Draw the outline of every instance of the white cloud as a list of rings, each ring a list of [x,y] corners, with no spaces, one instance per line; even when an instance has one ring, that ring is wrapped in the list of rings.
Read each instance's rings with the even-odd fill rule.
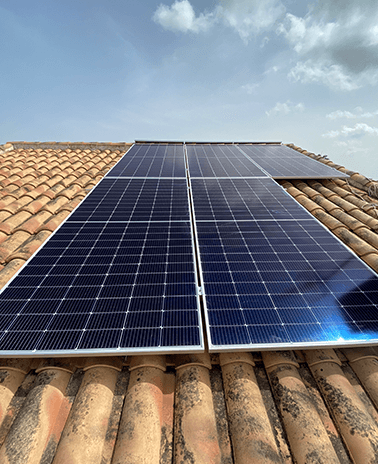
[[[196,17],[194,9],[188,0],[176,0],[170,7],[163,4],[160,4],[153,16],[153,20],[167,30],[182,32],[186,33],[188,31],[196,33],[208,30],[214,22],[215,18],[213,13],[200,13],[200,15]]]
[[[252,37],[256,37],[263,32],[270,30],[275,23],[285,12],[285,8],[280,0],[266,0],[262,2],[259,0],[221,0],[221,4],[216,6],[211,12],[201,13],[197,16],[189,0],[177,0],[170,6],[160,4],[153,16],[153,20],[167,30],[182,32],[192,32],[197,33],[205,31],[209,29],[216,23],[220,23],[234,30],[246,44]],[[264,37],[261,46],[265,45],[270,38]]]
[[[324,134],[322,134],[322,137],[329,138],[335,138],[339,136],[340,135],[340,131],[336,130],[332,130]]]
[[[378,136],[378,128],[370,126],[364,123],[358,123],[353,127],[343,126],[341,130],[332,130],[322,135],[323,137],[330,138],[344,137],[345,138],[359,138],[367,134],[372,135]]]
[[[274,24],[285,12],[285,8],[280,0],[223,0],[219,8],[218,13],[221,17],[224,23],[235,30],[246,44],[252,36],[256,36],[265,31],[269,30]]]
[[[346,74],[341,65],[327,63],[315,62],[312,59],[305,62],[298,62],[296,66],[289,72],[288,77],[295,82],[299,81],[304,83],[315,82],[320,82],[328,86],[337,90],[349,91],[357,89],[361,86],[356,80]]]
[[[372,127],[364,123],[356,123],[354,127],[350,127],[344,126],[342,130],[341,131],[342,134],[347,136],[354,135],[362,135],[365,133],[371,135],[378,135],[378,128],[376,127]]]
[[[248,84],[241,86],[242,90],[246,91],[247,94],[252,94],[256,93],[256,90],[259,86],[259,84],[257,83],[253,84]]]
[[[285,21],[279,25],[277,30],[279,34],[283,34],[286,38],[293,46],[295,51],[300,54],[304,54],[317,47],[326,47],[332,40],[333,33],[337,32],[338,25],[335,23],[322,24],[313,22],[311,16],[307,16],[306,18],[300,18],[288,13],[285,18]]]
[[[278,72],[280,68],[277,66],[273,66],[271,67],[264,72],[264,74],[276,73]]]
[[[367,112],[363,113],[362,111],[363,111],[361,107],[358,107],[354,109],[356,110],[358,114],[352,113],[348,111],[345,111],[337,110],[333,112],[326,115],[327,118],[333,120],[341,118],[353,119],[358,118],[370,118],[374,117],[378,115],[378,111],[371,112]]]
[[[277,34],[283,35],[296,53],[300,60],[288,75],[296,81],[305,82],[320,82],[332,88],[347,91],[352,91],[367,84],[374,85],[378,82],[378,29],[376,25],[378,21],[378,2],[370,0],[362,0],[358,2],[354,0],[324,0],[318,3],[316,9],[313,5],[304,17],[300,17],[287,13],[284,20],[277,28]]]
[[[267,43],[269,43],[270,39],[268,36],[265,36],[262,40],[260,46],[260,48],[264,48]]]
[[[289,100],[285,103],[277,102],[277,103],[274,108],[268,111],[266,111],[267,116],[275,115],[280,113],[283,114],[287,114],[293,112],[300,112],[304,111],[304,107],[305,108],[303,103],[299,103],[296,105]]]
[[[332,120],[334,120],[340,118],[344,118],[351,119],[356,117],[357,116],[348,111],[345,111],[337,110],[333,112],[326,115],[326,117]]]

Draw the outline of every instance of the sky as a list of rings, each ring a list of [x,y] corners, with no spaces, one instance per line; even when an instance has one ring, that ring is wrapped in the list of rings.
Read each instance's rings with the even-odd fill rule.
[[[297,0],[142,0],[0,0],[0,144],[10,141],[77,141],[130,142],[138,140],[225,141],[276,141],[295,144],[311,152],[327,156],[333,161],[370,178],[378,179],[378,2],[374,0],[315,0],[309,3]]]

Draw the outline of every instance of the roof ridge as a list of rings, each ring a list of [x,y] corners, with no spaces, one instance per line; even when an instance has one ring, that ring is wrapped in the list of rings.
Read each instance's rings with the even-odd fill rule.
[[[18,149],[59,149],[66,149],[70,148],[71,150],[82,149],[101,149],[99,150],[114,149],[112,150],[120,149],[122,150],[132,145],[132,142],[128,143],[129,142],[53,142],[55,141],[47,142],[37,142],[17,141],[9,142],[2,146],[0,144],[0,153],[2,148],[8,146],[12,147],[5,150]]]
[[[13,143],[8,142],[2,145],[0,145],[0,154],[13,150],[14,148],[12,144]]]

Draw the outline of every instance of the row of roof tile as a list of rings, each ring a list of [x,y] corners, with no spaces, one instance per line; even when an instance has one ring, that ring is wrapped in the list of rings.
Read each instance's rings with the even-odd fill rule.
[[[378,446],[378,357],[374,351],[353,349],[344,351],[316,350],[293,352],[234,353],[210,357],[206,355],[176,356],[134,356],[125,361],[121,358],[89,358],[83,359],[2,361],[0,368],[0,462],[16,464],[21,463],[152,463],[293,463],[376,463]]]

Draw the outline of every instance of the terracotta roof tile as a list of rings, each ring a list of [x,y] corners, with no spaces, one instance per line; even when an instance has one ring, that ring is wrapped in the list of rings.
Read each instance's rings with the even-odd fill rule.
[[[0,210],[4,208],[7,205],[11,203],[17,199],[19,197],[15,195],[7,195],[3,197],[1,201],[0,199]]]
[[[290,352],[263,352],[263,359],[274,394],[282,415],[291,450],[296,461],[302,463],[311,462],[324,462],[323,457],[327,456],[327,463],[338,463],[339,461],[323,423],[299,372],[299,365]]]
[[[36,232],[41,226],[43,224],[50,219],[53,215],[53,213],[52,213],[47,210],[43,210],[38,212],[30,217],[24,222],[17,227],[14,232],[21,230],[22,230],[31,234],[35,234]],[[0,230],[1,228],[1,223],[0,225]]]
[[[83,193],[81,192],[70,201],[66,202],[59,207],[56,211],[56,213],[59,213],[63,211],[72,212],[80,203],[85,195],[81,194]]]
[[[9,262],[15,259],[21,259],[26,261],[33,255],[45,240],[51,235],[50,231],[44,230],[34,235],[25,235],[26,241],[21,244],[16,250],[5,259],[6,262]]]
[[[18,199],[18,200],[12,202],[7,205],[2,207],[2,211],[8,212],[13,215],[14,214],[22,209],[24,209],[25,205],[27,205],[32,202],[33,198],[30,196],[26,194]]]
[[[343,373],[340,362],[332,350],[311,350],[306,353],[306,359],[313,375],[328,405],[332,410],[335,420],[352,457],[357,462],[374,462],[377,455],[378,443],[378,430],[377,425],[366,409],[353,387]]]
[[[5,240],[0,244],[0,263],[4,263],[11,254],[18,248],[28,239],[30,238],[30,233],[19,230],[11,235]]]
[[[107,432],[118,375],[122,366],[122,361],[119,368],[114,368],[112,364],[108,365],[105,361],[103,366],[87,366],[84,373],[79,390],[72,406],[72,411],[65,425],[64,430],[55,455],[54,463],[81,462],[96,462],[102,453]],[[84,441],[87,446],[81,446]]]
[[[11,234],[18,226],[27,220],[31,217],[31,213],[24,211],[17,212],[16,214],[9,216],[10,213],[6,211],[2,211],[1,213],[0,211],[0,220],[2,220],[3,215],[7,214],[7,219],[6,217],[5,221],[0,223],[0,231],[1,231],[7,234]]]
[[[231,353],[220,355],[220,363],[222,370],[223,381],[233,453],[236,461],[246,463],[273,463],[280,462],[281,458],[257,380],[253,368],[255,364],[250,353]],[[253,404],[254,408],[246,408],[245,404]],[[253,424],[253,427],[246,427],[246,424]]]
[[[17,421],[15,421],[6,437],[3,445],[0,449],[0,462],[8,464],[13,464],[22,461],[26,463],[39,462],[43,459],[50,441],[59,431],[53,428],[59,416],[62,407],[67,400],[65,396],[66,389],[71,376],[71,372],[61,369],[52,367],[46,368],[39,373],[36,380],[36,385],[29,394],[18,414]],[[57,437],[59,441],[59,432]]]
[[[25,263],[26,259],[21,259],[17,258],[8,262],[6,266],[0,271],[0,286],[3,287]]]
[[[70,213],[70,211],[64,210],[63,211],[56,213],[58,214],[53,215],[51,219],[44,223],[38,228],[36,230],[36,234],[37,232],[45,230],[53,232],[66,218]]]
[[[44,202],[43,206],[41,203],[40,209],[42,209],[52,214],[56,213],[58,209],[69,201],[69,199],[63,194],[58,194],[55,198],[51,200],[48,197],[48,201]]]
[[[25,206],[22,209],[31,213],[31,214],[35,214],[43,207],[49,202],[51,201],[51,199],[49,195],[41,194],[43,195],[38,195],[38,199],[35,200],[29,203]]]
[[[78,193],[82,192],[83,187],[79,182],[75,181],[75,183],[71,184],[71,185],[60,192],[59,191],[59,196],[64,196],[69,200],[75,197]]]
[[[63,187],[67,187],[70,185],[74,182],[76,182],[78,177],[77,173],[73,173],[69,175],[61,181],[61,185],[65,186]]]

